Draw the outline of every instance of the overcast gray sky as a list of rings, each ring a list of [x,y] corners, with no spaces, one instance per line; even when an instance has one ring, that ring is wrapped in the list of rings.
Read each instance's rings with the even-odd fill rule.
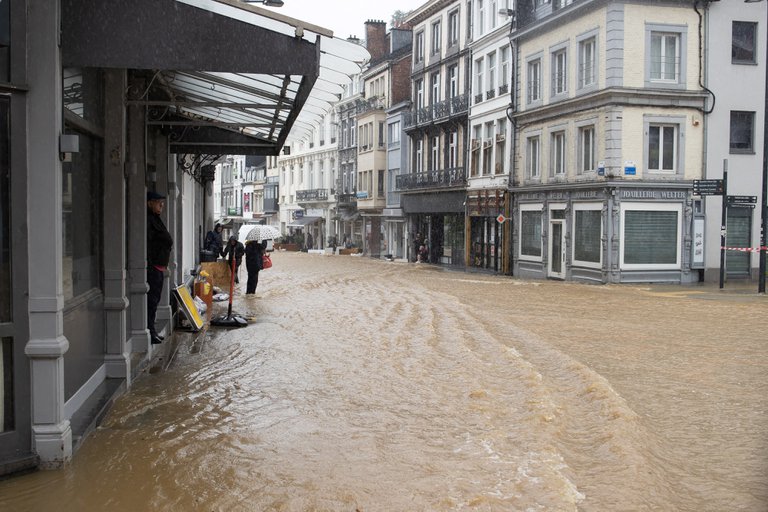
[[[344,40],[352,34],[364,40],[364,22],[370,19],[382,20],[387,23],[387,30],[391,28],[389,24],[392,15],[396,10],[408,11],[416,9],[427,0],[284,0],[284,6],[279,8],[269,8],[278,12],[334,31],[334,36]]]

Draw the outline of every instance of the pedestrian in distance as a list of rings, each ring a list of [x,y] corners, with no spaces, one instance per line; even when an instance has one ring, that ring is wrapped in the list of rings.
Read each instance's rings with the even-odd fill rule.
[[[263,269],[264,261],[264,257],[266,246],[266,241],[261,242],[253,240],[245,243],[245,257],[248,276],[246,288],[246,295],[250,295],[254,294],[258,285],[259,273]]]
[[[204,249],[211,252],[218,258],[221,254],[223,249],[223,241],[222,234],[223,228],[221,224],[217,223],[213,230],[209,231],[206,236]]]
[[[147,296],[148,328],[152,345],[162,343],[164,337],[157,333],[155,326],[156,312],[160,301],[164,280],[164,274],[167,269],[173,244],[172,236],[167,229],[160,216],[165,204],[165,196],[149,190],[146,194],[147,204],[147,283],[149,288]]]
[[[312,233],[307,232],[306,241],[306,249],[308,250],[312,250],[313,248],[313,238],[311,234]]]
[[[233,257],[235,262],[235,283],[239,283],[239,269],[242,262],[242,258],[245,252],[245,249],[242,243],[238,241],[236,236],[230,236],[227,244],[221,254],[227,261],[228,267],[231,272]]]

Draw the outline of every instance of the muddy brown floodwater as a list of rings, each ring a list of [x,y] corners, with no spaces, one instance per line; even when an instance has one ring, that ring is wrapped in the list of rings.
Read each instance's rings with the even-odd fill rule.
[[[720,294],[716,289],[649,286],[594,286],[455,272],[429,266],[342,256],[276,253],[273,268],[262,272],[256,299],[237,298],[234,310],[254,320],[241,330],[212,329],[196,339],[182,337],[175,356],[163,371],[141,375],[64,470],[38,473],[0,482],[0,510],[7,511],[568,511],[768,511],[768,299],[754,294]]]

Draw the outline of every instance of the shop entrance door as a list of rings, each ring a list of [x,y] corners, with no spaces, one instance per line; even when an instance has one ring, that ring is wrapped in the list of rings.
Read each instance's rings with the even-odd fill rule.
[[[565,232],[564,225],[564,219],[557,219],[553,218],[550,222],[549,251],[548,258],[549,262],[548,269],[548,275],[550,278],[565,279],[565,243],[564,236]],[[557,214],[563,211],[551,211],[553,217],[559,216]]]

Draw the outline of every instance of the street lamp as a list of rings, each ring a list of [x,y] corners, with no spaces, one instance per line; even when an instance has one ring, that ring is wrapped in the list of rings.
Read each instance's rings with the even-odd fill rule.
[[[768,233],[768,195],[766,189],[768,182],[768,36],[766,42],[766,59],[763,64],[766,70],[766,76],[764,106],[763,158],[762,167],[761,198],[761,230],[758,257],[759,257],[758,278],[758,293],[766,293],[766,258],[768,250],[766,250],[766,236]],[[756,3],[763,0],[743,0],[747,3]]]
[[[265,6],[274,7],[282,7],[284,4],[283,0],[243,0],[247,3],[261,3],[265,5]]]

